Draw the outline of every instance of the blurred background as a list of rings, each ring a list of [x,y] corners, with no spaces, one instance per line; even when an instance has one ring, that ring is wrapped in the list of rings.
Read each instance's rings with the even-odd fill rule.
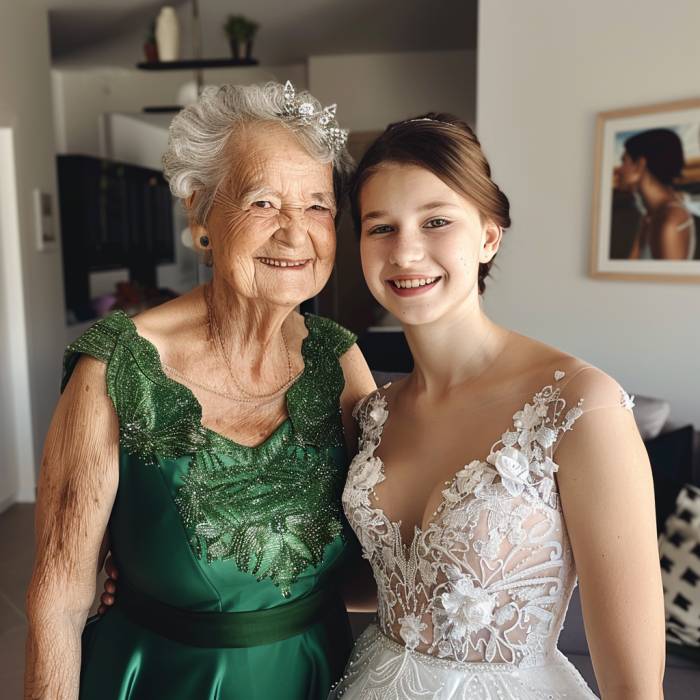
[[[350,131],[349,149],[357,160],[388,123],[431,111],[449,111],[466,120],[477,132],[497,182],[511,200],[513,225],[506,235],[484,298],[484,309],[496,322],[580,356],[615,377],[629,392],[657,399],[650,441],[700,422],[700,285],[691,283],[612,281],[589,278],[588,269],[597,112],[700,97],[700,4],[695,0],[589,0],[584,4],[551,0],[430,0],[176,0],[167,12],[150,0],[1,0],[0,13],[0,446],[0,697],[21,698],[21,651],[25,629],[24,596],[33,558],[32,507],[43,442],[57,401],[64,347],[111,309],[121,308],[131,314],[184,293],[208,278],[189,247],[187,221],[163,181],[161,161],[170,121],[179,108],[195,100],[200,86],[293,81],[298,89],[308,88],[324,105],[337,103],[339,124]],[[363,281],[356,240],[347,219],[340,228],[336,269],[327,288],[306,307],[355,331],[374,371],[409,372],[413,363],[399,325],[376,306]],[[697,436],[691,428],[685,439],[659,448],[671,463],[664,477],[681,484],[698,479]]]

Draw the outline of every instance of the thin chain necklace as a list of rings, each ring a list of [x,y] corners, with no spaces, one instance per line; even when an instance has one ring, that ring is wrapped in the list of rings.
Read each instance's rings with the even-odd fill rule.
[[[228,399],[244,403],[255,404],[256,407],[270,403],[277,398],[277,394],[267,399],[256,400],[227,393],[213,388],[196,381],[185,374],[174,368],[167,365],[163,365],[163,369],[167,371],[168,373],[178,377],[188,384],[195,386],[203,390],[222,397]],[[295,382],[298,378],[298,375],[294,380]],[[285,389],[288,388],[285,384]]]
[[[287,354],[289,372],[287,381],[278,389],[268,394],[258,395],[251,394],[244,389],[237,380],[235,376],[231,365],[230,358],[222,339],[218,325],[215,322],[211,300],[211,286],[207,285],[205,289],[205,299],[208,311],[208,320],[212,337],[215,335],[231,378],[242,395],[241,399],[245,399],[248,402],[257,402],[275,398],[288,389],[296,380],[293,373],[293,368],[291,354],[282,326],[280,329],[284,346]]]

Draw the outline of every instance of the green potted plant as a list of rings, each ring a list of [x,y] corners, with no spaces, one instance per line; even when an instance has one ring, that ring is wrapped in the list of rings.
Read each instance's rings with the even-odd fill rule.
[[[228,37],[231,48],[233,58],[250,60],[252,51],[252,44],[259,28],[259,24],[251,21],[240,15],[229,15],[226,22],[223,26],[224,31]]]
[[[144,44],[143,48],[147,62],[158,62],[159,60],[158,50],[156,41],[155,32],[156,21],[155,19],[150,22],[149,28],[144,38]]]

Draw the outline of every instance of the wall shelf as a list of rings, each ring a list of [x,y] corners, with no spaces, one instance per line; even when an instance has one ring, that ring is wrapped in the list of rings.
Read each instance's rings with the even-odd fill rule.
[[[222,59],[197,59],[170,61],[146,62],[137,63],[137,68],[143,70],[152,71],[175,70],[194,70],[210,68],[244,67],[249,66],[255,66],[259,64],[258,59],[244,59],[224,58]]]

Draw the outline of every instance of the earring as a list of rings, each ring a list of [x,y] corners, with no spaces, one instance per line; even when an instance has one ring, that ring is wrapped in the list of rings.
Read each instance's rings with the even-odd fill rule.
[[[209,243],[209,238],[206,236],[201,236],[200,238],[200,242],[201,246],[205,248],[208,247]]]

